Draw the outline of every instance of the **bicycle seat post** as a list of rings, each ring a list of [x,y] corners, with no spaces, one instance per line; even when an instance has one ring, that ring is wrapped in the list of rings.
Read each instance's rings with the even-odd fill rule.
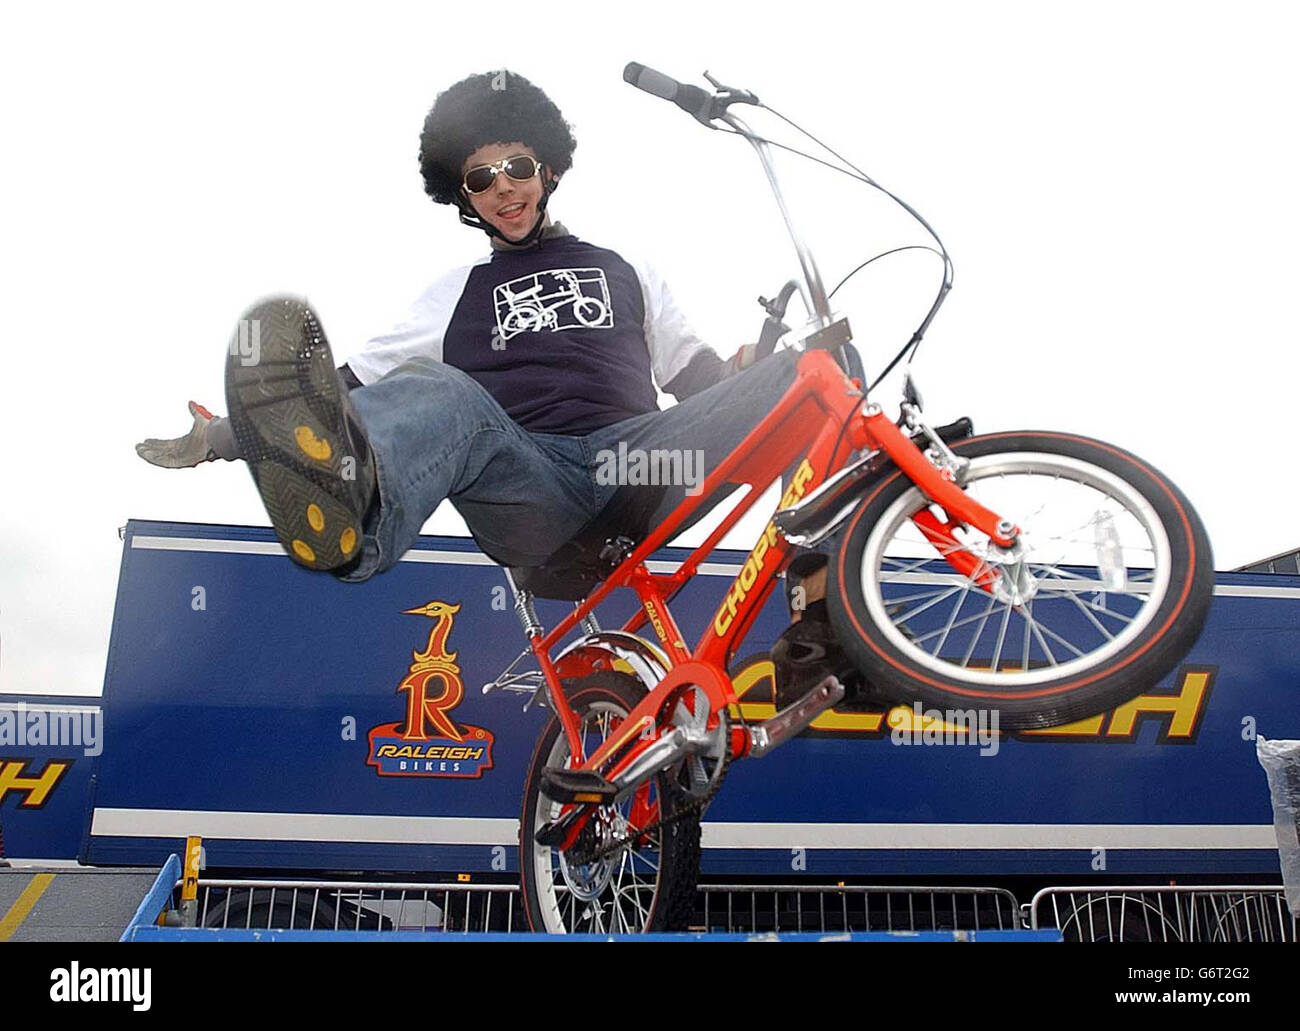
[[[504,572],[515,599],[515,610],[525,633],[530,639],[542,636],[544,632],[544,628],[537,615],[531,592],[519,588],[510,570],[505,567]]]
[[[580,624],[585,632],[589,635],[595,635],[601,633],[601,628],[595,616],[594,611],[580,618]],[[582,602],[575,602],[575,611],[581,607]]]

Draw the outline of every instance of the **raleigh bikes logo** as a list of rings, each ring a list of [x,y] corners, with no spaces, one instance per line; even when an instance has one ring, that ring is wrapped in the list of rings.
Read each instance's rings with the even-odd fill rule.
[[[404,614],[423,615],[436,620],[423,651],[413,652],[413,664],[397,690],[408,694],[405,724],[390,723],[373,727],[368,734],[370,749],[367,764],[375,767],[379,776],[419,776],[477,778],[492,765],[493,734],[483,728],[454,722],[451,712],[465,697],[456,654],[445,649],[459,605],[433,601],[420,608],[405,610]]]

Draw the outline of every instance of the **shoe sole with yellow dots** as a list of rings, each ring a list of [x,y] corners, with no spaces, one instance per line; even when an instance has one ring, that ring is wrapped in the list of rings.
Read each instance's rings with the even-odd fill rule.
[[[320,321],[304,300],[274,296],[248,309],[238,325],[227,352],[226,391],[232,430],[257,486],[277,536],[293,560],[309,569],[328,570],[347,565],[359,555],[363,520],[375,482],[371,456],[340,381]]]

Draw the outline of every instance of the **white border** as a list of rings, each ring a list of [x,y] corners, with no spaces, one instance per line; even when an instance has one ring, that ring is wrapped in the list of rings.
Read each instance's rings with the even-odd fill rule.
[[[275,542],[243,541],[145,535],[133,535],[131,540],[132,549],[186,551],[279,556],[288,559],[281,545]],[[411,549],[398,561],[420,563],[495,566],[495,562],[485,555],[475,552]],[[1277,587],[1234,585],[1215,585],[1214,595],[1225,597],[1252,597],[1300,599],[1300,587]],[[739,573],[742,564],[707,562],[700,565],[698,571],[704,575],[733,577]],[[666,574],[677,571],[681,563],[667,561],[651,561],[646,564],[650,572]]]
[[[1072,849],[1277,849],[1274,825],[853,823],[782,823],[704,822],[701,841],[705,848],[766,849],[808,848],[819,849],[949,850]],[[94,809],[91,834],[103,837],[202,837],[259,841],[464,845],[516,845],[519,825],[515,819],[103,808]]]

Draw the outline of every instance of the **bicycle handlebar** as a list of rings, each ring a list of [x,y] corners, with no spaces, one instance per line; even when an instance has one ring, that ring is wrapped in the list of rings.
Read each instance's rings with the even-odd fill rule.
[[[630,62],[625,67],[623,74],[624,81],[646,92],[671,102],[703,123],[707,125],[714,115],[714,97],[700,87],[681,83],[667,75],[635,62]]]
[[[710,128],[717,128],[709,123],[715,120],[723,121],[751,143],[759,157],[799,258],[805,286],[804,302],[819,328],[826,328],[833,322],[829,302],[813,257],[801,238],[786,207],[766,142],[755,134],[739,119],[727,110],[732,103],[760,105],[758,98],[751,93],[724,86],[705,73],[718,92],[711,94],[699,87],[681,83],[669,76],[636,62],[628,62],[623,73],[624,81],[646,92],[671,102]]]

